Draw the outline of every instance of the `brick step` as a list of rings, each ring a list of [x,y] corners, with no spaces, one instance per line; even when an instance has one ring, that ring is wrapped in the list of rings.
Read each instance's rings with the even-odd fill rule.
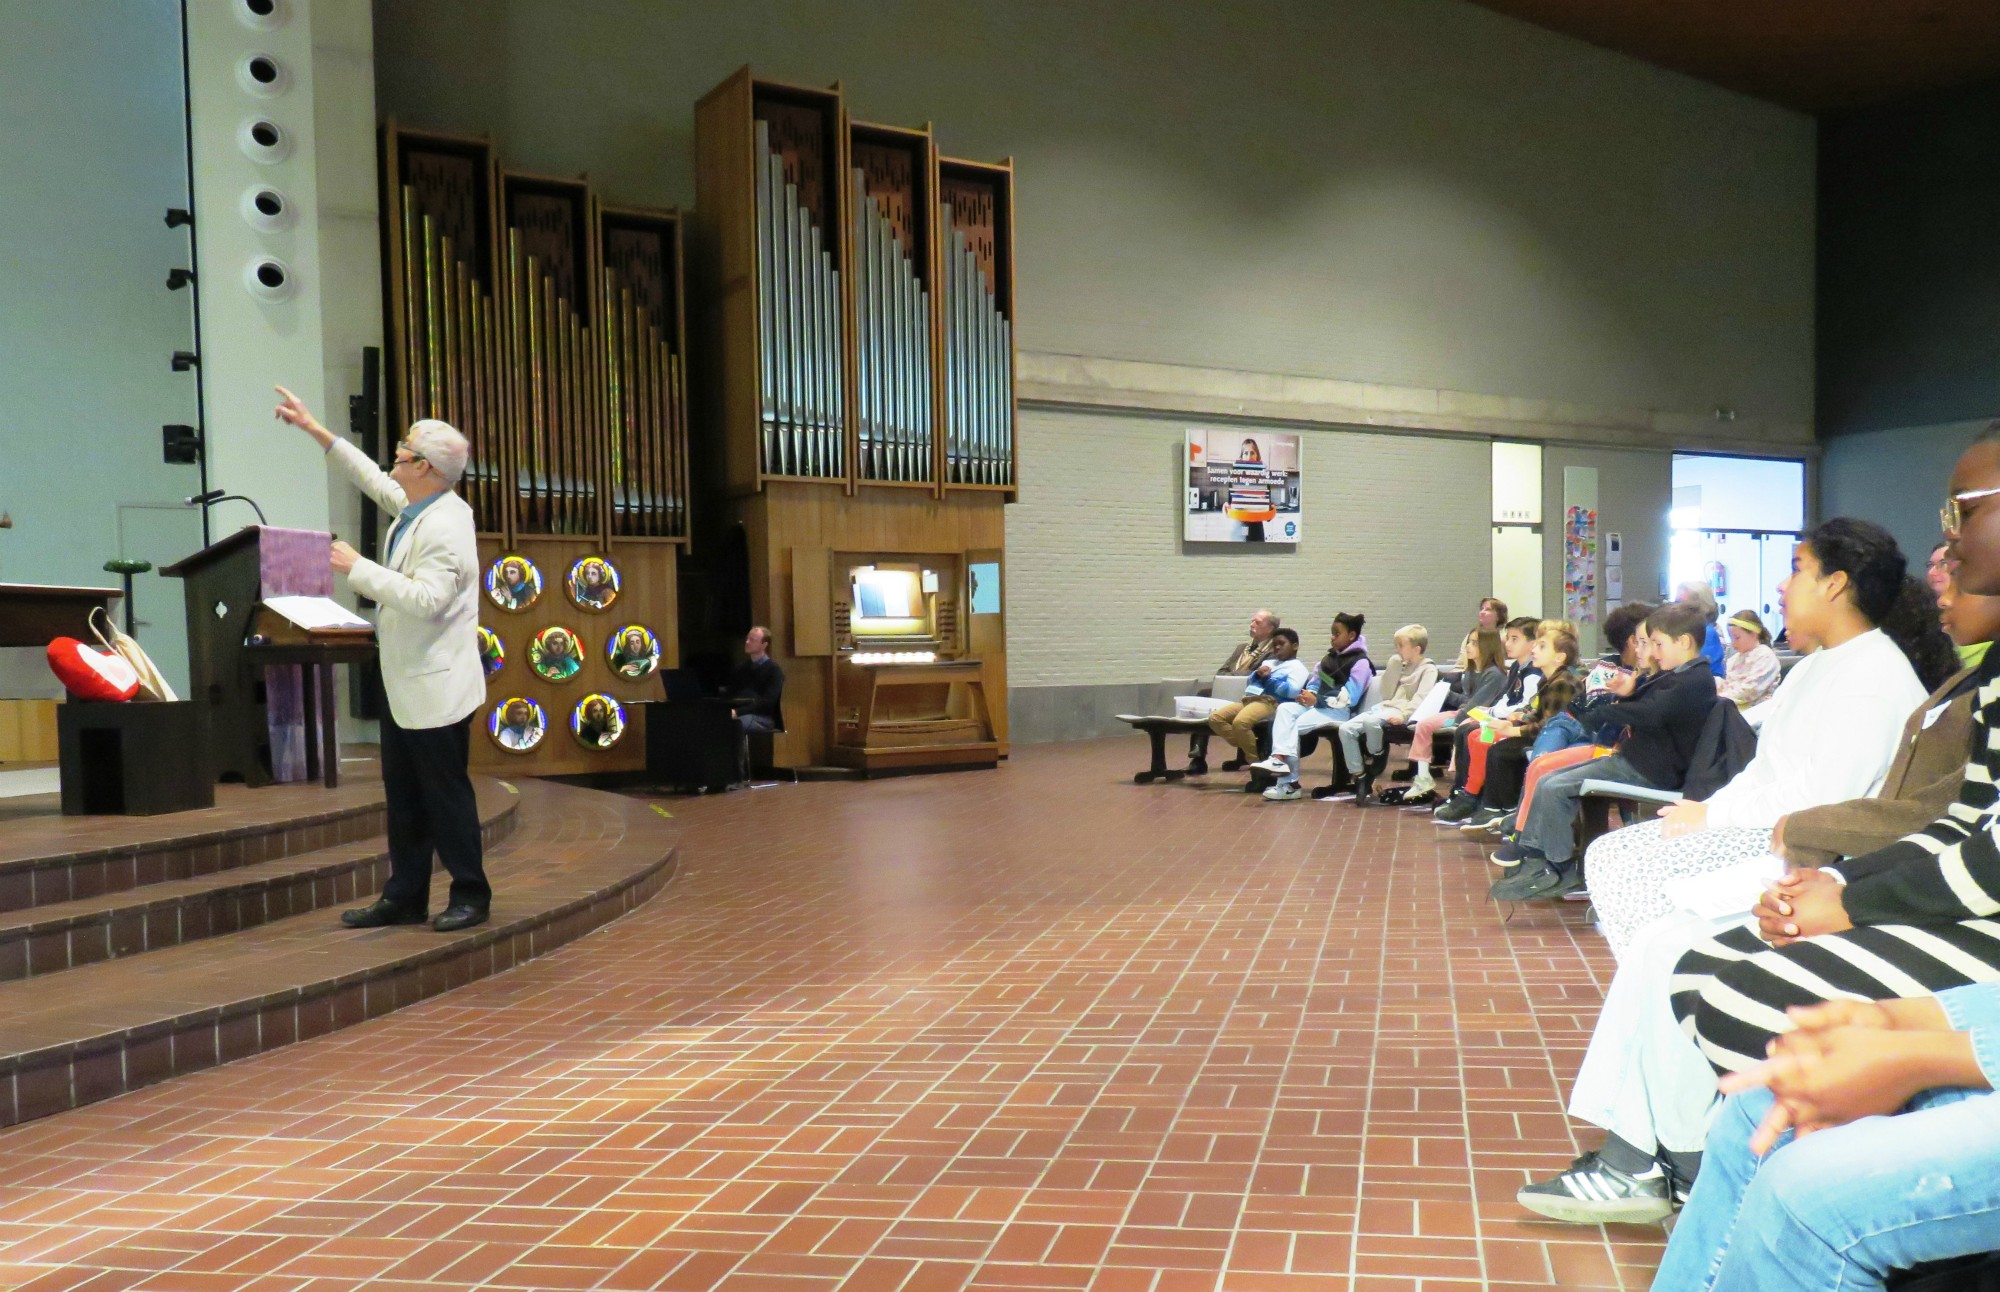
[[[389,870],[386,840],[379,836],[64,902],[49,903],[0,914],[0,982],[43,975],[192,942],[335,906],[365,901],[379,892]],[[518,797],[496,780],[475,778],[483,836],[489,848],[512,829]]]
[[[651,805],[616,795],[533,780],[506,789],[519,795],[513,830],[486,858],[496,894],[490,923],[448,935],[418,925],[352,932],[318,911],[129,957],[0,984],[0,1126],[25,1121],[349,1026],[524,962],[593,930],[656,894],[671,876],[676,831]]]
[[[54,794],[0,800],[0,913],[74,901],[217,872],[364,840],[384,833],[383,794],[378,772],[369,762],[348,763],[342,787],[329,791],[318,785],[275,785],[253,790],[234,784],[218,786],[216,807],[152,817],[61,816]]]

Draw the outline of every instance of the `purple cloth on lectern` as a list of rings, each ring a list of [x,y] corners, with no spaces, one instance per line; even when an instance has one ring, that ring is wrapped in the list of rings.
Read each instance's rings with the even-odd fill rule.
[[[330,562],[331,537],[329,533],[264,526],[259,531],[260,596],[327,596],[334,590]],[[303,665],[267,666],[266,671],[266,706],[273,775],[277,782],[297,782],[306,779],[305,683]]]
[[[259,538],[261,596],[265,597],[290,595],[327,596],[333,592],[333,578],[330,562],[331,535],[324,532],[261,526]]]

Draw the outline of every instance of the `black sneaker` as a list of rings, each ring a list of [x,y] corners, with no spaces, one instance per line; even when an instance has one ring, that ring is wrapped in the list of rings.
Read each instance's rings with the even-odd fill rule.
[[[1442,825],[1456,825],[1462,823],[1480,809],[1479,797],[1462,790],[1453,791],[1449,799],[1433,813],[1434,821]]]
[[[1473,834],[1489,833],[1494,825],[1508,814],[1502,809],[1484,806],[1478,806],[1472,815],[1461,822],[1459,828],[1462,833]]]
[[[1580,882],[1575,865],[1558,866],[1542,858],[1534,862],[1525,862],[1490,888],[1489,896],[1492,900],[1514,902],[1559,899]]]
[[[1552,1179],[1523,1186],[1516,1198],[1529,1211],[1555,1220],[1578,1224],[1644,1223],[1662,1220],[1675,1210],[1669,1173],[1657,1166],[1647,1176],[1635,1177],[1605,1164],[1594,1151],[1577,1158],[1566,1171]]]

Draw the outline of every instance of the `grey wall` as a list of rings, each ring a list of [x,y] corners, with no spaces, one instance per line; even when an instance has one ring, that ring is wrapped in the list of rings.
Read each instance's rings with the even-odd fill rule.
[[[1607,611],[1616,604],[1607,596],[1602,556],[1606,533],[1619,532],[1623,537],[1624,601],[1657,601],[1668,560],[1668,518],[1672,493],[1672,454],[1670,450],[1623,450],[1551,445],[1544,452],[1544,614],[1553,618],[1563,613],[1563,467],[1570,466],[1597,468],[1600,554],[1599,585],[1601,610]]]
[[[1818,353],[1819,431],[1824,442],[1819,515],[1859,515],[1887,525],[1908,553],[1926,551],[1937,538],[1936,514],[1954,461],[1987,420],[2000,415],[2000,210],[2000,81],[1850,113],[1823,122],[1820,141]]]
[[[13,515],[14,529],[0,531],[0,581],[116,585],[100,566],[116,554],[122,515],[125,554],[163,565],[200,546],[199,518],[187,509],[157,510],[199,490],[197,470],[161,464],[161,424],[195,422],[193,377],[169,372],[169,353],[192,344],[190,295],[164,290],[168,267],[187,264],[187,232],[164,227],[165,208],[187,205],[179,10],[177,0],[125,0],[118,4],[78,4],[71,0],[12,0],[5,12],[5,40],[0,40],[0,136],[8,140],[0,184],[0,325],[0,507]],[[178,688],[186,684],[181,584],[149,574],[138,581],[142,641]]]
[[[1659,409],[1706,418],[1714,407],[1801,427],[1811,421],[1814,124],[1808,119],[1515,22],[1460,0],[1344,0],[1281,8],[1244,0],[1170,9],[1133,0],[939,7],[906,0],[663,5],[632,0],[376,0],[378,108],[414,126],[491,135],[509,165],[552,173],[585,172],[607,200],[691,204],[693,101],[745,62],[776,80],[843,84],[857,120],[934,122],[947,153],[1018,160],[1019,343],[1031,351],[1475,393],[1503,417],[1513,400],[1573,401],[1642,427]],[[1178,542],[1178,445],[1198,418],[1037,407],[1022,414],[1022,500],[1009,510],[1009,652],[1016,741],[1095,733],[1112,713],[1155,697],[1160,677],[1210,668],[1260,603],[1321,632],[1334,609],[1364,609],[1379,636],[1414,618],[1455,642],[1490,576],[1486,442],[1308,428],[1307,539],[1296,554],[1183,552]],[[1605,455],[1600,496],[1646,560],[1645,520],[1664,528],[1666,456]]]
[[[1938,425],[2000,415],[2000,188],[2000,81],[1828,119],[1820,140],[1818,352],[1819,430],[1825,436]]]
[[[1929,551],[1939,536],[1938,513],[1954,463],[1986,423],[1982,420],[1927,426],[1849,433],[1827,441],[1820,477],[1820,516],[1862,516],[1887,526],[1907,555],[1915,558]]]
[[[492,134],[510,165],[589,177],[605,196],[630,203],[692,203],[692,102],[746,61],[765,76],[819,85],[842,80],[856,118],[910,124],[934,121],[947,152],[1019,160],[1020,343],[1026,348],[1651,409],[1712,410],[1806,422],[1810,418],[1813,124],[1806,119],[1451,0],[1337,0],[1297,7],[1238,0],[1170,8],[1134,0],[941,6],[910,0],[746,0],[733,4],[661,4],[648,0],[376,0],[378,106],[415,126]]]

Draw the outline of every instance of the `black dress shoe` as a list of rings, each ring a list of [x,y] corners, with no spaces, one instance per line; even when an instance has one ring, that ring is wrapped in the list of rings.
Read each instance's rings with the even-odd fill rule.
[[[1221,763],[1221,770],[1225,772],[1239,771],[1248,766],[1250,760],[1239,754]]]
[[[489,910],[483,907],[455,904],[449,906],[436,917],[431,926],[438,932],[455,932],[485,923],[489,917]]]
[[[1186,775],[1195,776],[1205,776],[1210,772],[1206,760],[1197,758],[1189,761],[1185,770]]]
[[[341,914],[341,922],[345,927],[360,929],[424,923],[428,917],[425,911],[401,908],[384,900],[379,899],[369,906],[347,910]]]

